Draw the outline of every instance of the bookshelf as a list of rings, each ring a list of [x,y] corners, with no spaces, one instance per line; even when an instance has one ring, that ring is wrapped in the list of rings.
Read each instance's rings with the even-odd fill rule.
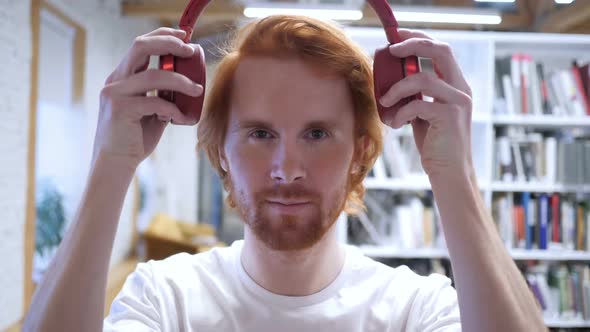
[[[585,193],[590,193],[590,185],[584,184],[577,185],[575,184],[565,184],[536,182],[520,182],[494,181],[489,189],[494,192],[521,192],[544,193],[549,193],[553,192],[562,193],[576,193],[580,192]]]
[[[590,127],[590,117],[577,117],[555,116],[520,115],[494,115],[491,122],[495,125],[513,125],[537,128],[552,128],[575,127],[587,128]]]
[[[546,318],[545,320],[545,324],[550,328],[586,328],[590,327],[590,321],[585,321],[581,319],[562,319]]]
[[[449,255],[447,250],[440,248],[403,249],[394,246],[361,245],[359,247],[364,254],[370,257],[379,258],[392,258],[415,259],[423,258],[424,259],[448,259]],[[514,260],[533,260],[556,261],[590,261],[590,252],[585,251],[565,250],[539,250],[513,249],[508,251]]]
[[[590,193],[590,185],[586,184],[572,185],[553,183],[536,182],[494,181],[489,185],[485,180],[479,180],[479,186],[482,191],[491,192],[521,192],[544,193],[552,192],[563,193]],[[420,191],[431,190],[431,186],[427,178],[414,177],[413,179],[392,179],[380,180],[369,178],[364,181],[365,188],[368,190],[377,190],[410,191]]]
[[[406,191],[419,191],[430,190],[431,188],[430,182],[429,182],[427,177],[423,176],[416,176],[411,178],[397,179],[389,179],[383,180],[371,178],[367,178],[364,182],[364,186],[368,189],[381,189],[385,190]]]
[[[543,104],[543,112],[538,112],[533,99],[528,99],[529,114],[510,111],[514,101],[503,95],[504,104],[498,102],[498,84],[497,71],[501,69],[498,60],[511,57],[515,54],[525,54],[534,59],[529,73],[533,75],[538,62],[550,71],[571,67],[573,58],[585,65],[590,62],[590,35],[580,35],[425,30],[430,35],[449,44],[473,92],[472,138],[473,160],[479,186],[487,207],[493,212],[498,199],[516,200],[525,194],[535,198],[556,193],[565,197],[585,198],[590,207],[590,181],[566,177],[572,170],[563,165],[556,166],[553,177],[548,176],[550,167],[544,166],[544,177],[530,175],[527,170],[526,178],[516,174],[511,178],[498,173],[499,146],[498,139],[504,135],[509,136],[524,133],[525,139],[537,133],[543,134],[543,148],[547,145],[544,137],[558,134],[564,136],[590,134],[590,116],[561,112],[544,112],[547,106]],[[431,187],[425,174],[411,162],[417,158],[411,156],[403,163],[394,166],[407,166],[410,170],[400,176],[386,155],[387,145],[383,154],[376,164],[370,176],[364,182],[368,196],[375,195],[365,219],[374,224],[373,236],[356,237],[351,218],[342,214],[338,223],[338,233],[341,241],[357,245],[367,256],[377,258],[400,259],[449,259],[444,239],[434,238],[426,246],[410,242],[410,246],[394,234],[396,224],[411,225],[415,210],[415,202],[396,198],[413,196],[423,200],[431,199],[428,194]],[[550,246],[546,249],[522,248],[522,243],[505,241],[510,254],[515,261],[524,263],[540,261],[549,264],[579,264],[588,265],[590,261],[590,250],[578,250],[570,246]],[[362,46],[369,55],[377,48],[383,46],[385,38],[382,29],[350,27],[345,29],[350,37]],[[590,319],[584,321],[581,314],[562,313],[558,315],[546,311],[546,325],[550,328],[590,328]],[[388,130],[386,140],[397,139],[401,137],[411,137],[411,127],[406,126],[399,130]],[[574,171],[590,174],[590,165],[580,165]],[[395,147],[396,156],[408,146],[400,139],[401,144]],[[405,204],[403,213],[389,212],[398,209],[398,203]],[[388,216],[392,217],[389,227],[382,227]],[[505,238],[507,230],[499,226],[500,235]],[[590,248],[590,231],[588,229],[587,243],[586,248]],[[373,213],[375,204],[381,204],[378,213]],[[562,149],[560,135],[556,144]],[[590,215],[585,222],[590,229]],[[527,84],[532,85],[535,81],[529,80]],[[526,97],[541,98],[530,94]],[[536,214],[536,222],[541,222]],[[391,233],[382,234],[385,230]],[[553,235],[546,234],[548,239]],[[525,64],[520,69],[525,70]]]

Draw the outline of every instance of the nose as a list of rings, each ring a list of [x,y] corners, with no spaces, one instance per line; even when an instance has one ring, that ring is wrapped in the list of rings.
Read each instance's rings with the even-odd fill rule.
[[[305,169],[301,151],[296,142],[291,141],[284,139],[274,148],[276,149],[273,155],[273,161],[272,165],[271,178],[275,181],[283,183],[290,183],[305,178]]]

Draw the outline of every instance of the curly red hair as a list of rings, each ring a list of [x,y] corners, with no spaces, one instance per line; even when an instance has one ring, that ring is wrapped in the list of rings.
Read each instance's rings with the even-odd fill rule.
[[[221,167],[219,154],[223,146],[228,123],[230,100],[233,84],[233,76],[241,59],[248,56],[267,56],[303,59],[309,65],[323,73],[344,78],[348,84],[354,105],[355,135],[355,142],[364,137],[364,147],[361,154],[359,147],[355,147],[354,157],[360,166],[358,172],[351,173],[348,182],[348,192],[344,211],[350,214],[354,214],[366,209],[364,202],[365,189],[362,182],[383,149],[383,129],[376,107],[370,59],[339,27],[331,23],[308,17],[298,16],[277,15],[254,21],[239,30],[224,52],[222,60],[218,64],[198,127],[198,149],[204,149],[213,167],[222,179],[226,190],[230,191],[229,177]],[[236,207],[231,194],[225,201],[231,208]]]

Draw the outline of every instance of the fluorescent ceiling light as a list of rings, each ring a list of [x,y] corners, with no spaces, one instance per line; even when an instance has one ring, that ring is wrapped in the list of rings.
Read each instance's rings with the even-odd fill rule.
[[[555,0],[555,3],[560,4],[570,4],[574,2],[574,0]]]
[[[475,2],[479,2],[496,3],[513,3],[516,1],[514,0],[475,0]]]
[[[502,19],[499,12],[493,9],[487,9],[456,7],[405,6],[401,5],[392,8],[398,22],[450,23],[451,24],[480,24],[484,25],[497,24],[501,23]],[[334,7],[321,6],[301,8],[294,8],[293,5],[273,4],[272,7],[253,6],[249,6],[244,9],[244,16],[251,18],[260,18],[272,15],[300,15],[313,17],[322,19],[345,20],[358,20],[362,19],[363,15],[361,10],[355,10],[351,9],[345,10]]]
[[[466,24],[473,24],[492,25],[499,24],[503,21],[500,14],[497,10],[489,9],[468,8],[458,7],[428,7],[424,6],[420,7],[406,6],[393,6],[393,11],[398,22],[414,22],[437,23]]]
[[[322,19],[343,20],[347,20],[349,21],[362,19],[363,15],[361,10],[353,10],[333,9],[324,7],[320,8],[291,8],[273,5],[273,7],[246,7],[244,10],[244,16],[251,18],[260,18],[272,15],[300,15]]]

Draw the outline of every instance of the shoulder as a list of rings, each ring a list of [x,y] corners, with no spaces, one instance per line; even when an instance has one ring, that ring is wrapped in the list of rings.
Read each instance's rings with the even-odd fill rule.
[[[235,244],[230,247],[218,248],[214,248],[208,251],[196,254],[179,253],[162,260],[151,260],[145,263],[138,264],[138,271],[140,268],[140,264],[142,269],[148,269],[156,280],[160,282],[163,280],[171,281],[183,279],[192,280],[200,275],[226,275],[232,272],[235,255],[239,255],[239,249]]]
[[[351,268],[351,277],[354,285],[372,293],[372,303],[376,313],[381,313],[384,320],[393,315],[397,319],[405,321],[409,330],[428,330],[433,326],[455,326],[460,324],[458,301],[456,290],[452,285],[451,279],[444,275],[436,273],[425,276],[417,274],[405,265],[394,267],[389,266],[358,253],[354,257],[354,263]]]
[[[350,268],[355,274],[363,277],[376,278],[386,284],[395,283],[396,285],[415,290],[437,288],[451,286],[451,280],[444,275],[436,273],[426,276],[417,274],[405,265],[401,265],[396,267],[392,267],[364,255],[358,248],[351,246],[346,247],[348,257],[350,257]]]

